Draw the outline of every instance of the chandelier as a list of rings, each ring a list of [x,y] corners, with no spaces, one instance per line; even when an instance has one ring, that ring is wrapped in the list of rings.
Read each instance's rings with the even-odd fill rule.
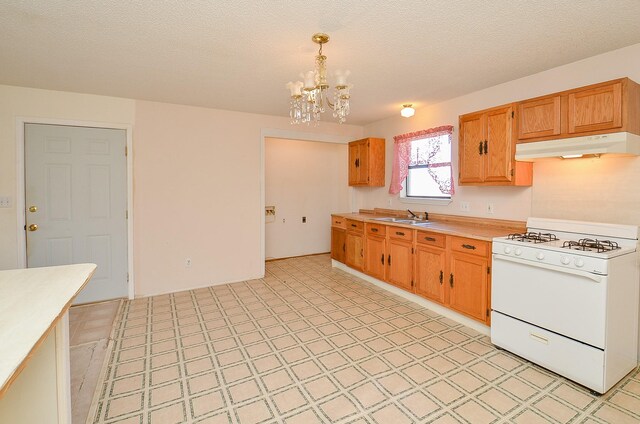
[[[322,46],[329,41],[329,35],[322,33],[317,33],[312,36],[312,41],[320,45],[315,61],[315,70],[310,70],[301,75],[305,81],[288,82],[286,86],[290,91],[291,95],[290,104],[290,115],[292,124],[309,123],[313,121],[316,126],[319,122],[322,115],[329,107],[333,112],[333,117],[337,119],[340,124],[344,123],[350,112],[349,101],[350,97],[349,90],[353,87],[346,82],[351,71],[342,71],[336,70],[334,74],[336,83],[332,96],[329,92],[329,85],[327,81],[326,56],[322,54]],[[334,98],[332,102],[329,97]]]

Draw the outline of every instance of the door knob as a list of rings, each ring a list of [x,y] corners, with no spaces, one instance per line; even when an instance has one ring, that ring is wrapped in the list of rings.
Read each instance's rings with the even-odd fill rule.
[[[28,230],[31,231],[36,231],[38,229],[38,225],[36,224],[31,224],[28,226]]]
[[[37,206],[31,206],[28,208],[29,212],[33,212],[31,213],[37,212],[38,209]]]

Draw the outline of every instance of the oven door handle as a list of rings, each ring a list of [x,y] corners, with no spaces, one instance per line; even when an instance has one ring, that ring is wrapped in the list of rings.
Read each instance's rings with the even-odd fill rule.
[[[546,269],[558,272],[570,274],[589,279],[597,283],[601,283],[606,276],[596,274],[585,271],[568,268],[544,263],[539,262],[535,262],[507,256],[493,254],[494,268],[494,274],[495,272],[495,260],[502,260],[515,263],[533,267]]]

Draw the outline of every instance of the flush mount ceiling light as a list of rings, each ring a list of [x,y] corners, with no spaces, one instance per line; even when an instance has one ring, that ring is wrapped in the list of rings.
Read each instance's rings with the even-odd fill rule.
[[[415,110],[412,106],[412,104],[403,104],[403,107],[401,111],[401,116],[408,118],[414,116],[415,112]]]
[[[332,96],[333,102],[329,101],[329,85],[327,81],[326,56],[322,55],[322,45],[329,42],[329,35],[322,33],[317,33],[312,36],[312,41],[320,46],[315,59],[315,70],[308,71],[301,75],[305,81],[288,82],[286,86],[290,91],[291,95],[290,104],[290,115],[292,124],[308,123],[313,122],[317,125],[321,119],[321,114],[325,112],[327,107],[333,111],[333,116],[341,124],[345,122],[350,110],[349,102],[351,85],[347,84],[347,78],[351,71],[334,71],[336,85]]]

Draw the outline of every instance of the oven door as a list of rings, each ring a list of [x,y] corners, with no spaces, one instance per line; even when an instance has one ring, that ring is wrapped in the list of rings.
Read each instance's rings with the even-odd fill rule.
[[[607,277],[582,271],[502,255],[493,254],[492,293],[492,309],[507,315],[604,350]]]

